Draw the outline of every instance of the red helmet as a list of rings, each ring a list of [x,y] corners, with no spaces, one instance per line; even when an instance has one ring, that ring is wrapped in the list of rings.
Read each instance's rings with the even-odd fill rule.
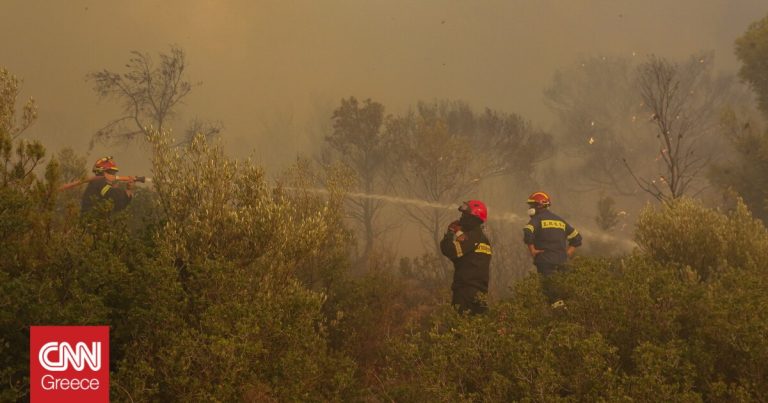
[[[468,214],[479,218],[482,222],[486,222],[487,218],[487,209],[484,203],[480,201],[476,200],[471,200],[466,202],[465,202],[460,206],[458,210],[463,213],[467,213]]]
[[[528,198],[527,203],[533,205],[537,208],[543,208],[547,207],[551,205],[551,201],[549,195],[544,192],[539,191],[531,194]]]
[[[111,156],[107,157],[104,157],[96,161],[92,169],[93,172],[98,175],[108,171],[117,172],[118,168],[113,160]]]

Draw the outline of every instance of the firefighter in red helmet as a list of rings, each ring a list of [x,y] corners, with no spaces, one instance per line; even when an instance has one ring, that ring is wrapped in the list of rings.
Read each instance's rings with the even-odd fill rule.
[[[440,243],[441,252],[454,263],[454,273],[452,287],[452,304],[462,312],[468,311],[472,314],[484,313],[487,309],[484,302],[477,297],[482,293],[487,294],[488,289],[491,255],[492,255],[490,242],[484,233],[482,226],[487,220],[487,208],[483,202],[476,200],[469,200],[460,206],[461,217],[449,225],[444,237]]]
[[[551,286],[550,276],[564,269],[568,259],[573,255],[575,248],[581,246],[582,238],[578,231],[560,217],[550,211],[551,199],[547,193],[539,191],[531,194],[527,201],[529,208],[528,213],[531,218],[528,223],[523,229],[523,239],[528,248],[538,272],[542,277],[544,291],[554,307],[562,304]]]
[[[119,181],[117,176],[118,168],[112,157],[103,157],[95,162],[92,170],[96,177],[89,181],[82,198],[81,205],[81,213],[85,213],[91,210],[95,204],[102,200],[110,200],[113,205],[113,211],[117,212],[127,207],[133,196],[134,177],[121,178],[127,182],[125,189],[118,186]]]

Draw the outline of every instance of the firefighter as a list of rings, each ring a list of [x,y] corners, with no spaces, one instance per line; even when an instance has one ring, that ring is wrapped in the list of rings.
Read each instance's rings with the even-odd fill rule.
[[[122,177],[119,179],[126,182],[125,190],[117,185],[119,181],[117,176],[118,168],[112,157],[105,157],[96,161],[92,170],[96,177],[89,181],[82,198],[81,205],[81,213],[85,213],[89,211],[101,200],[110,200],[113,204],[113,212],[121,211],[128,206],[132,199],[133,193],[134,177]]]
[[[449,225],[444,237],[440,243],[441,252],[453,262],[454,272],[452,287],[452,304],[461,312],[469,311],[471,315],[485,312],[487,308],[486,304],[478,298],[479,294],[488,292],[491,251],[490,243],[483,231],[482,225],[487,219],[487,209],[483,202],[476,200],[470,200],[462,204],[458,209],[461,213],[461,217]]]
[[[552,201],[546,192],[535,192],[528,197],[527,202],[529,206],[528,214],[531,218],[528,223],[523,229],[523,239],[528,248],[538,272],[542,279],[542,284],[545,294],[554,307],[562,306],[563,302],[557,296],[552,287],[550,276],[564,269],[568,259],[574,254],[576,248],[582,244],[582,238],[578,231],[561,218],[549,210]]]

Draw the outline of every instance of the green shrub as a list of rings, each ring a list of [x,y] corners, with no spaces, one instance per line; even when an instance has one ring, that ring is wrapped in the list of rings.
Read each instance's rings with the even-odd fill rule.
[[[459,316],[449,307],[436,316],[432,329],[428,332],[415,334],[405,339],[392,341],[390,357],[384,373],[387,379],[378,392],[381,397],[404,401],[556,401],[564,400],[591,401],[608,398],[620,386],[615,348],[611,347],[602,336],[578,324],[557,319],[548,309],[535,277],[517,285],[513,299],[495,305],[486,316]],[[535,294],[533,300],[526,297]]]
[[[707,208],[693,199],[682,198],[656,208],[648,207],[641,213],[637,223],[636,240],[641,249],[653,259],[663,264],[672,264],[683,270],[688,267],[705,280],[714,275],[722,268],[727,267],[764,271],[768,268],[768,233],[760,220],[753,218],[744,204],[740,200],[735,210],[727,216]]]

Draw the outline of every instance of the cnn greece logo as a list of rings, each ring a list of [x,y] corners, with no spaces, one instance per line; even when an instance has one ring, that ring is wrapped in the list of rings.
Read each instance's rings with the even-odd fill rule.
[[[30,382],[31,402],[109,402],[109,328],[105,326],[32,326],[30,332]]]
[[[101,367],[101,342],[93,342],[90,349],[82,342],[77,343],[74,349],[68,342],[48,342],[40,349],[39,356],[39,360],[44,369],[51,371],[66,371],[70,364],[78,371],[82,371],[87,363],[92,371],[99,371]],[[58,360],[52,361],[50,358],[50,352],[58,353]]]

